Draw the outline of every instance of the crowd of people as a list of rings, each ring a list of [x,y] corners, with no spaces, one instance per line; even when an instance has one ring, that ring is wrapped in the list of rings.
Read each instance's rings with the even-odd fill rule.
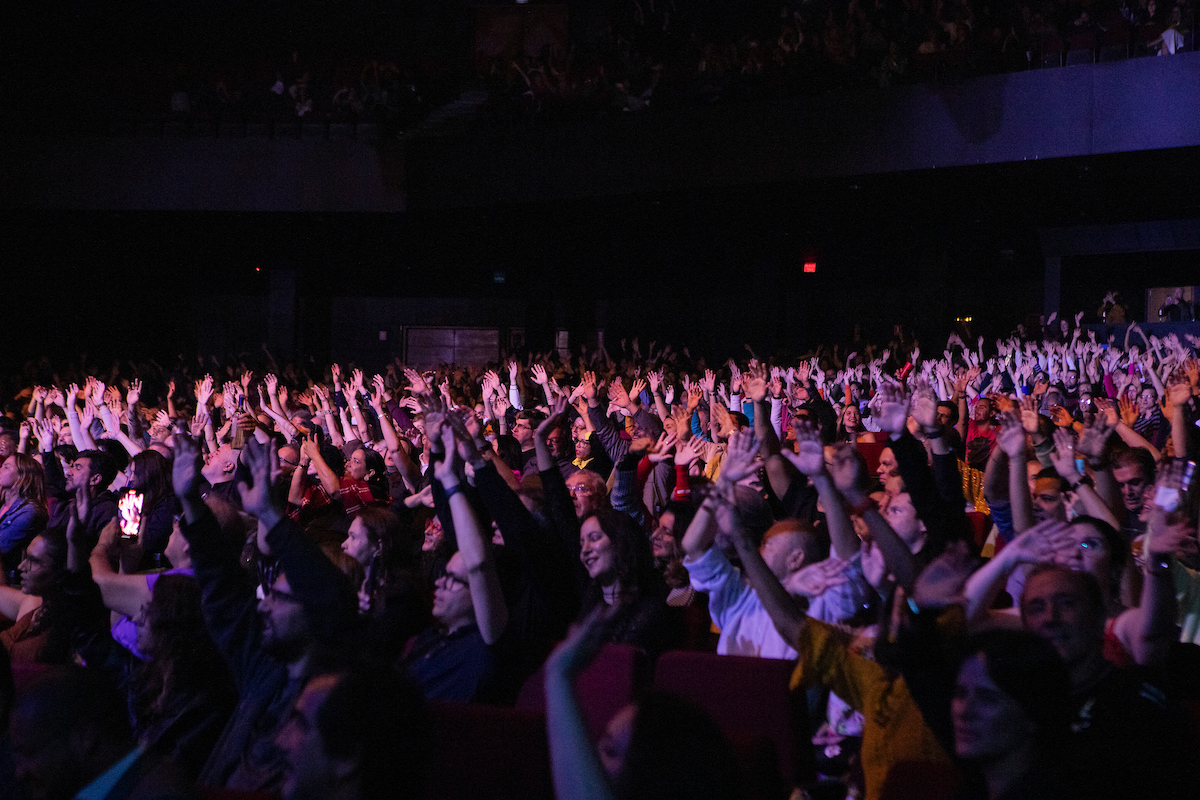
[[[530,680],[542,682],[555,795],[567,798],[739,798],[751,781],[725,730],[684,699],[651,691],[614,717],[598,745],[590,737],[574,682],[606,644],[632,645],[653,660],[680,648],[794,662],[791,687],[805,696],[814,767],[781,791],[832,797],[1105,798],[1195,796],[1186,764],[1200,737],[1200,542],[1196,455],[1200,448],[1200,337],[1146,336],[1135,324],[1123,341],[1101,341],[1079,326],[1081,316],[993,343],[956,334],[935,352],[899,338],[841,356],[823,350],[790,362],[757,355],[719,365],[669,345],[641,342],[418,371],[395,361],[376,376],[336,363],[319,373],[262,356],[231,363],[77,365],[58,374],[47,361],[31,363],[0,424],[0,622],[0,798],[255,796],[372,798],[427,797],[437,715],[445,703],[511,705]]]
[[[1189,48],[1195,12],[1191,0],[1058,0],[987,3],[976,0],[847,0],[721,6],[692,0],[627,0],[585,8],[567,6],[568,24],[559,40],[536,53],[508,51],[494,58],[471,57],[465,41],[437,39],[421,44],[395,45],[390,52],[358,55],[344,47],[336,53],[315,49],[273,61],[248,52],[244,57],[161,55],[124,59],[110,66],[94,65],[73,75],[72,107],[121,119],[170,119],[196,123],[262,121],[371,122],[409,128],[468,87],[486,89],[488,100],[478,113],[485,121],[589,117],[605,113],[773,99],[1026,70],[1052,63],[1043,57],[1078,49],[1138,55],[1171,55]],[[473,7],[445,8],[464,38],[476,23]]]
[[[1195,11],[1188,0],[1176,4],[1151,0],[1092,2],[1025,2],[984,3],[973,0],[858,0],[764,4],[722,8],[692,0],[631,0],[607,6],[606,15],[572,38],[566,47],[546,47],[537,56],[493,59],[483,70],[494,115],[513,115],[640,111],[648,108],[778,99],[822,92],[871,89],[1060,65],[1069,49],[1112,52],[1110,58],[1132,55],[1170,55],[1185,49]]]

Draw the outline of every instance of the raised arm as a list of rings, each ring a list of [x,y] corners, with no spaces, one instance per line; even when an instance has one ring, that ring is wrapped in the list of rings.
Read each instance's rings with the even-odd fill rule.
[[[816,489],[824,511],[834,554],[840,559],[849,560],[860,550],[860,543],[844,504],[843,499],[826,467],[822,442],[816,429],[810,423],[800,423],[796,428],[798,452],[784,451],[783,455],[795,468],[808,477]],[[853,450],[853,445],[847,444],[839,450]]]
[[[1054,468],[1063,479],[1067,481],[1086,514],[1102,520],[1119,530],[1121,525],[1113,512],[1097,493],[1092,485],[1083,478],[1078,471],[1075,458],[1075,438],[1064,429],[1056,429],[1054,436],[1055,450],[1051,456]],[[1111,428],[1101,427],[1097,434],[1107,436]],[[1103,426],[1102,420],[1099,424]]]
[[[1055,561],[1055,554],[1075,544],[1067,533],[1068,526],[1064,523],[1048,520],[1031,528],[1013,540],[996,555],[970,576],[964,588],[964,603],[967,622],[972,626],[982,626],[988,624],[1003,624],[1020,628],[1020,623],[1014,612],[992,611],[992,607],[1012,572],[1022,565]]]
[[[1168,399],[1170,406],[1171,437],[1174,444],[1174,458],[1185,460],[1189,457],[1189,434],[1187,424],[1187,408],[1192,396],[1192,388],[1185,374],[1178,372],[1172,375],[1168,388]],[[1190,454],[1194,459],[1195,453]]]
[[[113,569],[114,551],[118,544],[119,522],[115,516],[101,532],[98,542],[89,556],[92,578],[99,588],[105,606],[117,613],[133,619],[151,599],[151,593],[144,574],[120,574]]]
[[[910,592],[920,571],[918,562],[910,548],[900,537],[882,515],[877,505],[865,491],[865,468],[860,455],[852,448],[844,448],[835,452],[829,470],[837,489],[851,506],[860,512],[872,539],[882,555],[887,569],[895,576],[897,583]]]
[[[468,572],[468,584],[474,607],[475,617],[483,639],[488,645],[497,643],[507,626],[508,610],[490,546],[490,535],[485,537],[483,528],[466,494],[463,473],[465,460],[458,446],[466,442],[459,442],[454,425],[446,424],[442,430],[442,442],[445,449],[445,458],[434,465],[434,476],[442,485],[448,500],[459,551]]]
[[[783,640],[788,643],[798,643],[801,630],[807,618],[798,601],[785,589],[771,570],[739,521],[729,492],[716,512],[720,530],[732,540],[751,586],[755,591]]]
[[[64,408],[74,444],[80,450],[86,450],[95,449],[96,445],[90,434],[81,423],[77,402],[79,393],[79,388],[77,384],[71,384],[68,388]]]
[[[1019,420],[1009,413],[1001,414],[999,424],[1001,429],[997,437],[997,447],[1003,450],[1007,458],[1008,474],[1008,497],[1011,504],[1014,533],[1019,534],[1033,526],[1032,498],[1029,488],[1025,454],[1026,446],[1025,431]]]
[[[1148,666],[1161,663],[1169,653],[1172,643],[1178,640],[1177,616],[1178,606],[1173,570],[1182,568],[1173,564],[1175,557],[1185,555],[1193,557],[1197,554],[1196,521],[1187,519],[1186,515],[1156,504],[1152,508],[1144,547],[1145,557],[1140,605],[1121,613],[1115,624],[1115,633],[1139,665]],[[1185,462],[1175,460],[1158,480],[1159,487],[1178,492]]]
[[[340,477],[331,469],[323,458],[315,439],[305,438],[302,444],[302,448],[314,467],[324,490],[333,498],[340,489]]]
[[[594,746],[582,711],[574,692],[574,682],[599,651],[604,639],[607,605],[601,603],[575,631],[552,653],[545,666],[546,720],[555,797],[559,800],[615,800],[616,796]]]

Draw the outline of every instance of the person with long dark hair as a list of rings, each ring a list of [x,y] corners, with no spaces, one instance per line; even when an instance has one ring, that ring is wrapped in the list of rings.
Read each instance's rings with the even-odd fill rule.
[[[66,663],[70,657],[71,627],[62,612],[61,600],[68,553],[66,534],[61,529],[48,529],[32,540],[19,567],[21,578],[20,589],[0,585],[0,614],[14,621],[13,626],[0,633],[0,643],[7,651],[12,662]]]
[[[386,509],[369,506],[362,509],[350,525],[342,550],[357,566],[355,580],[358,587],[359,607],[361,613],[370,619],[369,640],[380,656],[394,660],[405,643],[428,625],[430,618],[428,599],[416,577],[415,559],[406,534],[397,516]]]
[[[977,782],[967,784],[957,795],[961,797],[1000,798],[1063,798],[1065,787],[1061,769],[1069,717],[1068,709],[1069,681],[1067,669],[1061,657],[1047,639],[1029,631],[995,630],[978,634],[968,640],[953,690],[951,712],[957,756],[978,769]]]
[[[159,557],[164,553],[174,525],[174,520],[179,512],[179,504],[172,491],[170,477],[171,463],[161,454],[152,450],[146,450],[135,455],[125,471],[127,489],[144,493],[140,539],[143,551],[140,567],[146,569],[163,566]]]
[[[625,513],[603,507],[584,520],[580,530],[580,559],[591,581],[585,592],[582,611],[585,615],[602,604],[612,608],[613,618],[606,628],[611,642],[637,645],[653,656],[679,644],[683,635],[682,620],[677,610],[666,605],[667,588],[662,576],[656,568],[649,539],[643,530]]]
[[[45,528],[47,519],[44,474],[42,467],[33,457],[20,453],[8,456],[0,467],[0,491],[2,495],[0,510],[0,564],[6,574],[15,570],[22,557],[25,548],[36,534]]]

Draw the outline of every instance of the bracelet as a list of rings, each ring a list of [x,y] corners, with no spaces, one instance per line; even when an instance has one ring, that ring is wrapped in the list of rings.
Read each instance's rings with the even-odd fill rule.
[[[942,438],[945,432],[944,429],[939,426],[932,432],[925,430],[924,434],[927,439],[933,439]]]
[[[462,492],[463,491],[462,484],[460,483],[453,487],[445,490],[445,497],[447,501],[453,496]]]
[[[1078,481],[1069,484],[1071,491],[1077,491],[1082,484],[1094,488],[1094,480],[1089,476],[1084,475]]]

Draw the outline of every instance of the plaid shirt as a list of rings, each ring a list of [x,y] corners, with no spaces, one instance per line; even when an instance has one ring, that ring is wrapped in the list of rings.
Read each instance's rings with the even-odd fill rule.
[[[340,483],[338,498],[348,516],[352,519],[366,506],[378,502],[371,492],[367,482],[343,476]],[[332,499],[319,482],[306,488],[300,509],[293,512],[293,516],[299,516],[301,511],[308,512],[319,510],[331,504]]]

